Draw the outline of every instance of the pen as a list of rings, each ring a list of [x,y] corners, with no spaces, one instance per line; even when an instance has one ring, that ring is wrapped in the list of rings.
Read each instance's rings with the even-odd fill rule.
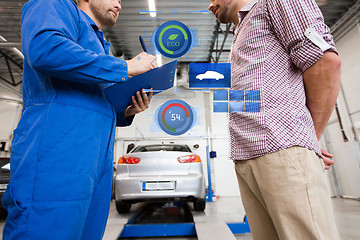
[[[139,40],[141,45],[144,52],[147,52],[146,46],[144,42],[143,38],[140,34],[139,36]]]

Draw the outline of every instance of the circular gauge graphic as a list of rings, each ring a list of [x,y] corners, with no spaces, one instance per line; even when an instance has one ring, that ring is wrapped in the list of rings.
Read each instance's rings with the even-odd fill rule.
[[[181,135],[185,133],[191,129],[195,122],[196,116],[195,112],[192,107],[185,102],[181,100],[169,100],[158,108],[155,115],[155,119],[157,124],[162,130],[168,134],[173,135]]]
[[[180,57],[184,55],[192,48],[194,40],[194,36],[192,31],[184,24],[180,22],[176,21],[168,21],[155,30],[152,36],[152,40],[155,47],[160,53],[166,57],[172,58],[176,58]]]

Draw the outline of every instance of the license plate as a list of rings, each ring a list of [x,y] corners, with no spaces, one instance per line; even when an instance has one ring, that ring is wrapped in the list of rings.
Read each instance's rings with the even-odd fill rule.
[[[170,190],[174,190],[175,184],[176,183],[168,181],[166,182],[143,182],[142,185],[142,190],[145,191],[153,191]]]
[[[0,189],[5,190],[6,189],[8,184],[0,184]]]

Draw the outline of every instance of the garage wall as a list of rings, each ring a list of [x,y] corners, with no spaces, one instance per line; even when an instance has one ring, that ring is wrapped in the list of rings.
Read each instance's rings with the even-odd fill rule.
[[[359,143],[360,131],[360,102],[359,98],[360,86],[360,27],[358,23],[346,34],[336,41],[336,46],[342,61],[342,74],[341,91],[338,98],[337,105],[338,103],[339,114],[343,128],[344,133],[348,140],[347,142],[344,141],[342,132],[340,126],[340,122],[334,111],[327,126],[326,133],[322,140],[325,146],[329,148],[335,156],[336,165],[329,174],[331,185],[334,195],[339,195],[358,198],[360,197],[360,147]]]

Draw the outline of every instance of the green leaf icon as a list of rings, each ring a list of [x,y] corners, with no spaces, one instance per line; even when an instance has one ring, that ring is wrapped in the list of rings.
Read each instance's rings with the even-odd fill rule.
[[[169,40],[175,40],[177,38],[178,34],[171,34],[168,39]]]

